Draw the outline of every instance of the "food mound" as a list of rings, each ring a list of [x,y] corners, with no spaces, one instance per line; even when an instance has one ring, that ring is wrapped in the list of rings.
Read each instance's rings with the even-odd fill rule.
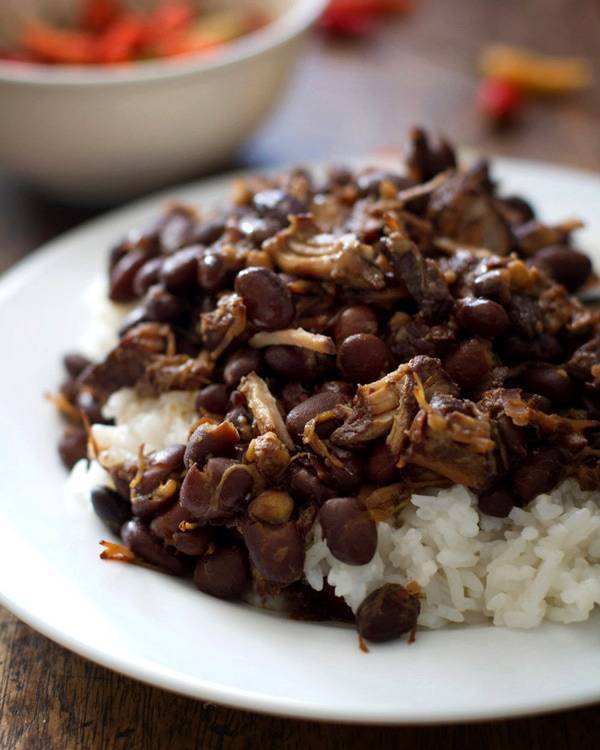
[[[142,563],[194,581],[199,590],[224,599],[242,599],[304,617],[355,621],[361,636],[375,642],[457,622],[533,627],[545,618],[561,622],[584,620],[600,600],[600,439],[600,331],[598,314],[569,295],[592,281],[590,260],[570,245],[578,220],[546,226],[522,197],[501,197],[484,161],[459,170],[452,147],[415,129],[397,171],[331,169],[323,178],[299,168],[278,177],[251,177],[235,182],[231,206],[206,216],[176,204],[150,226],[130,233],[110,253],[108,298],[97,308],[97,341],[115,333],[111,348],[93,361],[80,354],[64,358],[69,377],[54,399],[69,422],[59,450],[67,466],[74,466],[71,487],[90,496],[94,511],[124,544],[105,543],[104,557]]]

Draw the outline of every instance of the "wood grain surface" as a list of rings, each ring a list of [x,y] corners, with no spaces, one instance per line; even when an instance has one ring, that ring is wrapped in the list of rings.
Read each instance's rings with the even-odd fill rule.
[[[415,11],[409,18],[386,21],[376,36],[362,42],[334,42],[312,35],[284,100],[268,122],[228,166],[233,167],[330,158],[399,146],[408,127],[419,122],[445,132],[453,139],[497,153],[547,160],[600,171],[600,87],[564,100],[529,102],[516,126],[503,132],[491,132],[476,114],[474,100],[476,86],[475,61],[482,43],[507,40],[546,53],[584,55],[591,60],[600,81],[600,3],[596,0],[415,0]],[[495,749],[600,748],[600,712],[597,707],[508,722],[420,728],[349,727],[272,718],[208,705],[151,688],[98,667],[43,638],[6,611],[0,608],[0,749],[67,750],[78,748],[176,749],[311,748],[445,749],[484,748]],[[35,194],[6,175],[0,174],[0,271],[8,267],[44,241],[98,212],[94,210],[63,206]]]

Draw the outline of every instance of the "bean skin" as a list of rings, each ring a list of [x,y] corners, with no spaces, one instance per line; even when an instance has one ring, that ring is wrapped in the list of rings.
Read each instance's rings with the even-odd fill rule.
[[[199,411],[200,407],[210,413],[220,415],[225,414],[228,408],[229,394],[227,387],[222,384],[210,384],[199,391],[196,401],[196,407]]]
[[[371,334],[361,333],[352,335],[345,339],[339,348],[338,354],[340,367],[348,379],[354,382],[363,384],[375,381],[385,373],[389,365],[389,352],[387,346],[383,340]]]
[[[245,551],[239,546],[217,548],[213,553],[205,555],[198,560],[194,573],[194,581],[199,590],[212,596],[227,600],[236,600],[241,598],[250,580],[248,561]]]
[[[420,612],[420,603],[418,598],[410,594],[405,588],[398,584],[387,583],[380,588],[372,592],[362,603],[358,609],[356,616],[357,629],[360,635],[367,640],[374,642],[382,642],[392,640],[416,628],[418,616]]]
[[[364,305],[354,305],[346,308],[340,313],[336,322],[334,333],[335,340],[338,345],[342,343],[349,336],[361,333],[377,334],[378,324],[375,313],[368,307]]]
[[[291,494],[300,500],[306,502],[314,502],[321,503],[334,492],[322,482],[313,472],[306,468],[301,467],[291,467],[289,485]]]
[[[381,442],[372,449],[367,465],[367,475],[370,482],[381,485],[389,484],[393,482],[397,475],[396,461],[390,452],[389,448],[385,442]]]
[[[274,330],[287,328],[293,322],[295,311],[291,295],[286,285],[279,276],[269,269],[262,267],[250,267],[238,273],[235,283],[235,290],[243,300],[247,310],[248,318],[255,327],[264,330]]]
[[[252,372],[256,372],[259,370],[261,361],[260,354],[257,350],[249,347],[243,347],[232,354],[228,358],[224,368],[223,379],[228,386],[235,387],[239,384],[242,378]]]
[[[287,379],[303,382],[310,382],[325,376],[332,367],[333,358],[318,354],[300,347],[277,345],[266,348],[265,360],[269,367],[278,375]]]
[[[491,368],[492,358],[489,349],[478,339],[473,338],[464,342],[451,354],[446,358],[445,369],[454,381],[463,389],[472,390],[476,388]]]
[[[205,423],[196,428],[190,437],[184,455],[185,466],[189,468],[193,462],[202,466],[209,455],[230,456],[239,440],[239,433],[231,422],[225,421],[217,425]]]
[[[289,412],[286,418],[286,425],[291,435],[296,438],[301,440],[306,424],[319,414],[332,410],[339,404],[344,402],[345,398],[342,395],[330,392],[322,392],[311,397],[300,403]]]
[[[500,518],[507,517],[513,508],[517,503],[514,496],[507,490],[502,488],[498,488],[489,492],[480,494],[478,501],[479,509],[484,514]]]
[[[355,497],[335,497],[326,501],[321,508],[318,517],[326,543],[334,557],[343,562],[350,565],[363,565],[368,563],[374,556],[377,546],[377,528],[375,522]]]
[[[151,286],[159,282],[160,278],[160,273],[165,259],[161,257],[155,257],[145,262],[136,273],[133,280],[133,288],[134,294],[138,297],[142,297]]]
[[[509,326],[509,318],[503,307],[494,301],[482,298],[465,298],[458,301],[456,307],[457,320],[460,327],[472,334],[491,339],[504,333]]]
[[[111,532],[118,535],[123,524],[130,519],[132,515],[130,503],[115,491],[105,486],[96,486],[91,493],[91,500],[94,511],[99,518]]]
[[[542,365],[529,367],[523,374],[523,379],[526,386],[529,390],[544,396],[549,399],[554,403],[560,405],[569,403],[574,398],[574,391],[573,384],[565,369],[557,367]]]
[[[63,358],[63,363],[66,371],[71,378],[76,378],[91,364],[91,360],[84,356],[78,353],[68,353]]]
[[[571,292],[576,291],[588,278],[592,270],[591,260],[585,255],[568,246],[560,245],[555,245],[541,249],[535,253],[531,260],[532,264],[541,268],[553,279],[564,286]]]
[[[135,249],[125,253],[115,265],[111,271],[109,296],[112,301],[122,303],[132,301],[135,297],[135,293],[133,287],[134,278],[139,270],[144,264],[148,258],[146,251],[142,249]]]
[[[556,448],[545,448],[535,452],[514,472],[512,483],[512,489],[523,503],[528,503],[541,494],[551,491],[558,483],[563,473],[563,457],[561,451]]]
[[[80,460],[87,457],[87,437],[85,429],[78,427],[70,426],[65,429],[58,446],[58,451],[61,459],[66,468],[70,469]]]
[[[211,543],[213,538],[213,530],[208,527],[198,526],[195,528],[184,531],[175,531],[172,537],[172,544],[176,550],[186,555],[193,556],[199,556],[205,554]]]
[[[166,548],[160,540],[155,537],[140,519],[133,519],[126,522],[121,529],[121,537],[124,543],[136,555],[147,562],[175,576],[185,576],[188,572],[188,566],[186,560],[176,556],[170,550]]]
[[[229,272],[227,267],[223,260],[218,254],[210,252],[205,252],[200,257],[198,261],[197,274],[197,278],[200,285],[203,289],[210,293],[216,292],[225,287],[227,283]]]
[[[303,573],[304,557],[304,546],[303,541],[294,523],[288,522],[277,526],[273,526],[256,521],[248,524],[244,530],[244,539],[247,546],[252,564],[258,572],[267,582],[280,585],[288,585],[300,579]]]
[[[160,278],[167,290],[175,294],[178,294],[192,291],[197,288],[198,261],[203,251],[202,246],[191,246],[178,251],[167,257],[164,261],[160,274]]]
[[[185,313],[185,308],[177,297],[168,291],[160,284],[156,284],[149,288],[144,299],[144,307],[147,320],[162,323],[176,323],[184,317]]]

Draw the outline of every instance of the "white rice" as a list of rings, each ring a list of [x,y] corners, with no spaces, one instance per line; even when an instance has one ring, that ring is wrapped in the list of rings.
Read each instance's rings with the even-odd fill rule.
[[[365,566],[349,566],[331,556],[317,523],[309,538],[304,571],[308,584],[321,591],[325,579],[355,612],[367,594],[387,582],[416,582],[424,591],[419,625],[436,629],[454,623],[473,623],[490,621],[499,626],[532,628],[545,619],[564,623],[585,620],[600,601],[600,493],[584,492],[570,479],[548,495],[541,495],[525,509],[514,509],[507,520],[478,515],[476,496],[461,486],[413,496],[401,515],[397,528],[384,522],[378,524],[378,546],[374,558]],[[148,451],[186,441],[190,427],[196,419],[195,393],[171,392],[156,398],[138,398],[130,388],[115,392],[104,407],[106,415],[115,418],[115,426],[95,425],[93,431],[104,466],[135,459],[142,442]],[[116,331],[127,308],[106,302],[105,289],[99,285],[87,295],[93,314],[93,325],[88,334],[86,352],[99,357],[116,341]],[[71,499],[90,508],[89,495],[93,485],[112,484],[108,473],[96,462],[81,461],[72,470],[67,489]]]
[[[568,480],[550,494],[540,496],[524,510],[515,508],[506,520],[478,515],[476,496],[461,486],[413,496],[401,515],[398,529],[385,522],[378,523],[378,547],[374,557],[367,565],[353,566],[340,562],[330,553],[317,524],[306,555],[305,575],[311,587],[321,590],[325,579],[354,611],[368,594],[386,582],[405,584],[413,580],[424,590],[419,625],[438,629],[452,623],[473,623],[491,619],[495,625],[526,628],[536,627],[544,619],[567,623],[587,619],[595,605],[600,603],[600,511],[597,493],[582,492],[574,480]]]

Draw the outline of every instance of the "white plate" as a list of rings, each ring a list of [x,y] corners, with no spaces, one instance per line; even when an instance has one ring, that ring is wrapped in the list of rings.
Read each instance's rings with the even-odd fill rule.
[[[166,196],[158,196],[93,222],[62,237],[6,275],[0,283],[1,400],[0,469],[0,601],[36,629],[70,649],[108,667],[153,684],[205,700],[282,715],[342,721],[394,723],[442,722],[503,717],[574,706],[600,699],[600,617],[572,626],[546,625],[532,632],[477,626],[420,633],[414,645],[399,642],[373,647],[368,655],[359,650],[355,631],[334,626],[291,621],[244,606],[226,603],[198,593],[191,584],[140,568],[99,560],[98,540],[106,533],[92,514],[71,506],[64,499],[65,474],[55,455],[59,421],[41,395],[60,380],[59,356],[81,336],[83,311],[79,292],[104,268],[107,246],[123,231],[155,212]],[[592,175],[536,164],[504,160],[496,166],[504,188],[532,198],[547,220],[581,215],[589,224],[580,241],[600,261],[600,179]],[[200,204],[222,199],[230,178],[182,188],[176,196]]]

